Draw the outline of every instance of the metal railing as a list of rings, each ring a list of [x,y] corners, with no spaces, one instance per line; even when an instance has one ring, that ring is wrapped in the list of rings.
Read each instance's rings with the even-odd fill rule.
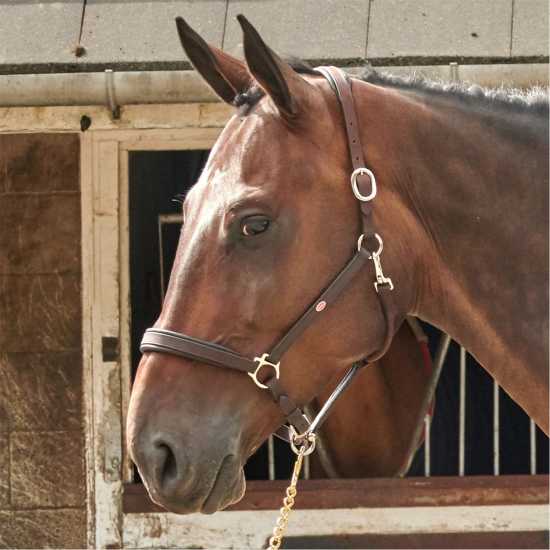
[[[468,353],[464,347],[460,345],[459,378],[459,405],[458,476],[466,475],[465,461],[466,447],[467,382],[467,363]],[[501,464],[500,434],[501,430],[500,388],[497,382],[493,380],[492,434],[493,438],[493,475],[500,476]],[[533,420],[529,418],[529,460],[530,466],[529,471],[532,476],[537,473],[537,461],[536,426]],[[428,478],[431,474],[430,470],[431,454],[431,426],[432,418],[427,414],[425,418],[424,475]],[[449,346],[447,345],[440,360],[444,362],[448,352]],[[449,337],[446,335],[442,335],[442,339]]]

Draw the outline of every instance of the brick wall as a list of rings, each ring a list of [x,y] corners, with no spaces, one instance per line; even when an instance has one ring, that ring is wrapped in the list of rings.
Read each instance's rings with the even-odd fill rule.
[[[0,134],[0,547],[20,548],[55,547],[84,547],[86,543],[85,479],[82,392],[81,323],[81,269],[79,159],[79,139],[77,134]]]

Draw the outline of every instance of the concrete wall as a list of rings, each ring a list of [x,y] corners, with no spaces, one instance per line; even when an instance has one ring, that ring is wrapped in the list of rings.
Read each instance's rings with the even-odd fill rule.
[[[0,138],[0,548],[86,547],[85,483],[82,406],[80,197],[79,170],[79,138],[77,134],[2,134]]]
[[[94,0],[83,1],[67,0],[58,2],[0,2],[0,34],[3,38],[0,54],[0,73],[80,71],[92,71],[110,67],[119,70],[189,68],[175,31],[174,17],[181,15],[211,43],[237,55],[242,54],[242,34],[235,17],[239,12],[248,17],[275,50],[316,62],[350,66],[363,64],[367,58],[374,64],[425,64],[455,61],[463,63],[544,61],[548,60],[548,0],[207,0],[164,0],[160,1]]]

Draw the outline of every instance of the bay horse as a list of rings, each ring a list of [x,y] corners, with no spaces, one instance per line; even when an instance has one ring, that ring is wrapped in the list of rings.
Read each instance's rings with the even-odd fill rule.
[[[280,367],[264,353],[251,380],[235,370],[214,368],[211,361],[186,358],[156,350],[144,353],[135,379],[128,413],[127,444],[152,499],[171,511],[213,513],[240,499],[244,492],[243,463],[292,411],[283,411],[260,387],[276,383],[288,389],[287,403],[307,404],[350,365],[381,354],[407,315],[414,315],[445,331],[462,344],[548,434],[548,98],[520,97],[373,76],[349,81],[358,118],[354,131],[372,186],[370,195],[350,190],[351,161],[341,105],[328,79],[315,71],[297,72],[272,51],[244,16],[238,16],[244,35],[245,63],[208,44],[180,19],[177,25],[185,51],[199,73],[222,99],[237,108],[217,141],[199,181],[188,194],[183,209],[184,223],[165,301],[156,327],[160,333],[182,335],[184,344],[206,342],[209,353],[249,366],[250,358],[272,348],[311,304],[320,311],[326,306],[314,300],[351,259],[365,251],[359,236],[362,220],[356,198],[373,198],[371,220],[383,242],[384,278],[380,262],[381,246],[363,253],[370,258],[333,304],[288,350]],[[384,288],[384,310],[372,283],[375,275]],[[269,379],[256,376],[263,366],[274,371]]]

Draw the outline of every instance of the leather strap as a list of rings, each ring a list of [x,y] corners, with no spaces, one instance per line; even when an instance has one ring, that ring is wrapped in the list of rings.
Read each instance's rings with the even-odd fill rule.
[[[338,398],[349,385],[362,365],[361,363],[355,363],[344,376],[315,417],[313,421],[304,429],[300,428],[298,424],[289,423],[297,428],[299,433],[309,432],[316,433],[318,429],[324,422],[334,404]],[[290,434],[287,426],[283,425],[275,432],[276,436],[290,443]],[[300,414],[302,418],[305,416],[300,409]]]
[[[225,367],[252,374],[258,368],[258,363],[227,348],[219,345],[165,329],[150,328],[145,331],[140,347],[140,352],[157,352],[170,354],[207,363],[214,366]]]
[[[347,78],[345,73],[341,69],[331,66],[323,66],[315,69],[327,79],[333,88],[339,100],[345,124],[351,163],[354,171],[366,167],[354,100],[352,90],[353,81]],[[384,341],[380,349],[366,358],[366,363],[374,362],[384,355],[389,348],[394,334],[393,319],[390,311],[391,307],[390,288],[379,286],[377,290],[382,313],[386,329]],[[371,201],[359,201],[362,221],[363,236],[362,247],[368,251],[370,255],[378,249],[379,244],[376,238],[376,233],[373,222]],[[357,188],[362,196],[368,196],[372,190],[372,180],[367,174],[357,174]]]
[[[140,347],[142,353],[147,352],[166,353],[202,362],[215,366],[229,368],[247,373],[254,373],[260,364],[225,347],[172,331],[163,329],[149,328],[144,335]],[[295,427],[301,434],[309,428],[309,422],[297,405],[286,395],[277,378],[273,376],[267,380],[263,382],[270,391],[273,398],[285,416],[285,420]],[[282,438],[289,440],[285,429],[282,433]]]
[[[366,167],[360,135],[360,129],[352,91],[353,81],[347,78],[345,73],[340,68],[329,66],[322,66],[315,69],[323,75],[334,88],[340,104],[344,120],[351,163],[354,171]],[[373,238],[375,231],[372,220],[372,208],[371,201],[360,201],[360,207],[362,215],[363,231],[365,238],[364,247],[371,251],[376,251],[378,244]],[[372,190],[372,183],[370,177],[365,174],[357,174],[357,186],[362,196],[368,196]]]
[[[346,265],[337,275],[330,284],[310,306],[300,318],[292,326],[270,352],[269,357],[272,362],[278,362],[284,354],[312,323],[321,315],[326,312],[328,307],[334,302],[347,287],[356,274],[361,270],[369,258],[369,252],[362,248],[356,252],[352,258]]]

